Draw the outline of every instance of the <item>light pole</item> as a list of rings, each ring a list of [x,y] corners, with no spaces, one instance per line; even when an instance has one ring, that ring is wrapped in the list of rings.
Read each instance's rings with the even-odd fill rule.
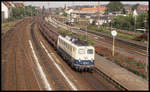
[[[136,15],[135,18],[134,27],[134,31],[136,31]]]
[[[149,59],[148,61],[149,53],[149,32],[148,30],[147,37],[147,52],[146,63],[145,70],[147,74],[146,74],[148,82],[149,80],[149,76],[148,78],[149,74],[148,68],[149,66]],[[145,32],[146,30],[146,21],[147,23],[146,18],[144,22],[145,23],[144,27],[145,25]]]
[[[118,33],[114,30],[112,31],[111,32],[111,33],[113,37],[113,43],[112,52],[112,56],[114,56],[114,52],[115,46],[114,47],[115,41],[115,37],[117,34]]]
[[[32,3],[31,5],[31,18],[32,16]]]
[[[86,42],[87,40],[87,25],[86,27]]]
[[[133,13],[134,18],[135,22],[134,20],[134,33],[136,30],[136,17],[137,13],[135,9]]]

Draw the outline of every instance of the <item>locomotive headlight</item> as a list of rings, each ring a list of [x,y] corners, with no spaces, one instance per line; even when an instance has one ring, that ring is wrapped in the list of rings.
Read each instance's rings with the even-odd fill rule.
[[[93,62],[93,58],[92,57],[91,62]]]
[[[80,59],[79,57],[79,61],[80,63]]]

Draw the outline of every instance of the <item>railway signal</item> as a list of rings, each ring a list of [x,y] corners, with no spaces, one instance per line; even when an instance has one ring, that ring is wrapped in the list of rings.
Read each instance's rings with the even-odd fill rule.
[[[117,34],[118,33],[114,30],[112,31],[111,32],[111,33],[113,37],[113,43],[112,52],[112,56],[114,56],[114,47],[115,37]]]

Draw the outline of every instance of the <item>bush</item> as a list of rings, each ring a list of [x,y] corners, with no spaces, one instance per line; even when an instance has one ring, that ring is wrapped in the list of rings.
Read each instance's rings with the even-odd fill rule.
[[[138,75],[144,77],[142,78],[146,78],[146,74],[145,69],[146,65],[144,60],[139,60],[141,61],[136,60],[135,57],[131,56],[124,56],[118,52],[116,50],[115,53],[114,58],[112,55],[112,50],[108,48],[103,45],[96,45],[94,46],[95,48],[96,53],[100,54],[99,55],[107,57],[107,59],[108,59],[115,62],[116,63],[122,67],[123,67],[132,72]]]
[[[16,20],[15,19],[14,17],[9,17],[11,18],[6,19],[3,21],[4,23],[12,21]]]
[[[138,41],[142,41],[142,40],[146,41],[147,39],[147,33],[145,33],[141,34],[141,35],[136,37],[137,42]]]

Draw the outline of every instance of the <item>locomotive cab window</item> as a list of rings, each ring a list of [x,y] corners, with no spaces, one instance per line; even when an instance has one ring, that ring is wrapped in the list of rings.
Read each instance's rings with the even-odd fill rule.
[[[87,52],[87,54],[93,54],[93,49],[88,49]]]
[[[85,54],[85,50],[84,49],[80,49],[78,50],[79,54]]]

